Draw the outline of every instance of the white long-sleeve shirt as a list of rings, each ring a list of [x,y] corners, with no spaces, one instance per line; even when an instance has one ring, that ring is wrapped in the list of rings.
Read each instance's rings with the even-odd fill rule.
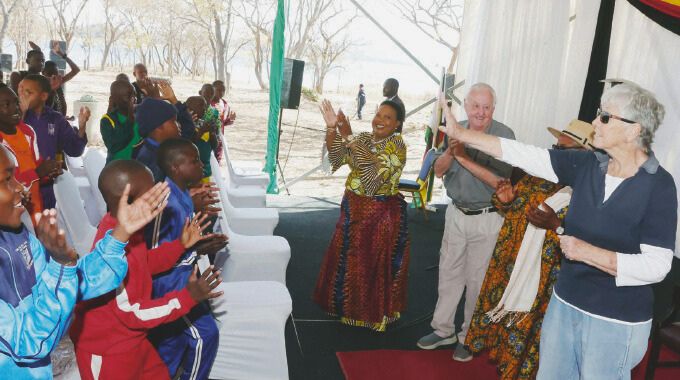
[[[617,265],[616,286],[636,286],[656,283],[661,281],[670,270],[673,257],[673,251],[666,248],[644,244],[640,244],[640,254],[624,254],[617,252]],[[559,179],[552,167],[549,150],[533,146],[516,141],[500,138],[502,154],[500,159],[514,166],[521,168],[531,175],[557,183]],[[605,174],[605,192],[603,202],[607,200],[617,187],[622,183],[625,179]]]

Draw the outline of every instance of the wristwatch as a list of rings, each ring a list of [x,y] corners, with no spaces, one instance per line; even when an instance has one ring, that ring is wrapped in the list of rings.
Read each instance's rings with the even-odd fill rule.
[[[565,230],[563,226],[563,220],[560,225],[557,227],[556,227],[555,231],[557,235],[563,235],[565,231]]]

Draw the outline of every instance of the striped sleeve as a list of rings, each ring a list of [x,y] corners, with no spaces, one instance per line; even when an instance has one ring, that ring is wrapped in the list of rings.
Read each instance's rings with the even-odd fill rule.
[[[33,288],[31,296],[24,299],[16,308],[0,299],[0,353],[9,357],[16,363],[34,363],[48,356],[52,350],[58,343],[69,322],[71,313],[75,304],[77,289],[77,272],[75,267],[68,267],[60,265],[54,260],[45,263],[46,255],[44,248],[34,235],[30,235],[30,245],[35,261],[37,283]],[[38,273],[38,261],[42,262],[42,271]]]
[[[328,149],[329,156],[329,160],[331,164],[331,171],[334,172],[338,170],[342,166],[348,163],[349,150],[339,134],[336,134],[335,138],[332,144]]]
[[[196,304],[186,287],[179,291],[170,292],[159,298],[152,299],[150,294],[144,294],[144,281],[150,281],[150,278],[140,278],[141,274],[148,276],[147,272],[132,268],[125,280],[116,291],[114,313],[120,322],[130,329],[149,329],[174,320],[189,312]]]

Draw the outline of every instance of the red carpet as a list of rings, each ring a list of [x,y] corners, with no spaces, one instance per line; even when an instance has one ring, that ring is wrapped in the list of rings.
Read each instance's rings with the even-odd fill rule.
[[[462,379],[494,379],[498,378],[494,364],[488,361],[488,355],[484,353],[468,363],[462,363],[452,360],[452,350],[435,350],[431,351],[419,350],[408,351],[398,350],[375,350],[371,351],[338,352],[337,356],[344,374],[347,380],[372,380],[379,379],[402,380],[439,380]],[[675,380],[680,379],[680,368],[659,368],[656,372],[655,380]],[[643,380],[646,367],[646,357],[642,362],[633,372],[633,380]],[[664,349],[661,354],[661,360],[680,360],[680,356]]]

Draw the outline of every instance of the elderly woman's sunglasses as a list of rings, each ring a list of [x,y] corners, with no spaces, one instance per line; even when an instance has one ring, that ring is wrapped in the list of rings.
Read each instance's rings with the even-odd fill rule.
[[[622,117],[611,114],[598,108],[596,116],[600,118],[601,123],[606,124],[611,120],[609,119],[614,119],[622,121],[628,123],[635,124],[636,122]]]

